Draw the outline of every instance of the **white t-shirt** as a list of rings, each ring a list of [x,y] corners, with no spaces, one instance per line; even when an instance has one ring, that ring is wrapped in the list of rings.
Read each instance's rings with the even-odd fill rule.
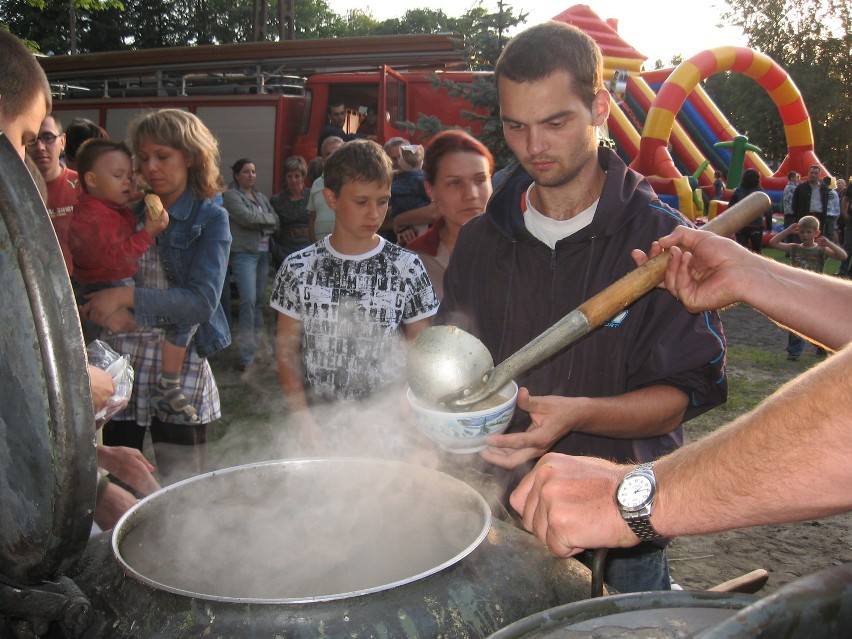
[[[287,257],[275,279],[270,304],[276,311],[303,322],[302,363],[308,397],[313,400],[356,399],[368,396],[379,388],[401,380],[405,367],[405,353],[400,326],[433,316],[439,304],[424,266],[417,255],[382,239],[375,249],[362,255],[353,256],[336,253],[327,238]]]
[[[810,209],[811,213],[817,212],[822,213],[822,202],[820,185],[818,183],[816,186],[812,186],[811,190]]]
[[[329,207],[326,201],[323,193],[324,185],[324,177],[321,176],[312,183],[309,197],[307,205],[307,211],[315,213],[314,232],[318,241],[333,233],[335,222],[335,215],[334,210]]]
[[[555,220],[537,211],[531,202],[530,195],[534,183],[527,189],[526,198],[526,210],[523,217],[526,228],[532,235],[554,250],[558,241],[567,237],[586,227],[592,222],[599,200],[595,200],[588,208],[568,220]]]

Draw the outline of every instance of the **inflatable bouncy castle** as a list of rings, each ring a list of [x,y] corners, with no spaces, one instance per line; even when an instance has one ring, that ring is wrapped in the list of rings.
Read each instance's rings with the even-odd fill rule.
[[[810,165],[820,165],[823,175],[829,174],[816,157],[811,122],[800,92],[788,74],[772,60],[763,54],[745,47],[720,47],[700,52],[674,68],[642,72],[641,67],[646,58],[618,35],[616,20],[602,20],[588,5],[575,5],[552,19],[576,26],[594,38],[604,55],[604,74],[612,101],[607,129],[618,153],[632,168],[645,175],[662,200],[694,219],[704,215],[711,217],[724,208],[725,202],[710,201],[706,212],[700,192],[712,194],[714,170],[737,176],[746,168],[756,168],[761,175],[761,185],[775,203],[779,202],[789,171],[794,170],[805,176]],[[785,129],[788,155],[774,173],[759,155],[759,148],[737,132],[699,84],[711,75],[728,71],[741,73],[756,81],[770,96],[777,107]]]

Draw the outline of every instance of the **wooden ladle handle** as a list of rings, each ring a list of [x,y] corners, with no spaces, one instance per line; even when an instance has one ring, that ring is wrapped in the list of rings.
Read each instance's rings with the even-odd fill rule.
[[[607,321],[663,281],[670,254],[667,250],[621,278],[582,304],[578,309],[588,320],[591,327],[596,327]],[[731,235],[762,215],[771,205],[771,199],[763,192],[756,192],[749,195],[703,226],[702,229],[723,236]]]
[[[589,299],[501,363],[487,372],[483,378],[474,382],[452,396],[442,399],[443,403],[456,407],[469,406],[497,392],[508,382],[546,359],[612,318],[663,281],[670,254],[667,250],[632,271]],[[731,235],[765,212],[772,202],[764,192],[754,192],[702,227],[702,229],[724,236]]]

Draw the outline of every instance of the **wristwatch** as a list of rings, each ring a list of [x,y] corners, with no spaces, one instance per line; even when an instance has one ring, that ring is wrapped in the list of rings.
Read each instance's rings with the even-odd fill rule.
[[[650,522],[650,518],[656,493],[656,479],[652,468],[653,462],[641,464],[626,474],[618,485],[615,495],[615,502],[623,519],[640,540],[651,541],[662,537],[654,529]]]

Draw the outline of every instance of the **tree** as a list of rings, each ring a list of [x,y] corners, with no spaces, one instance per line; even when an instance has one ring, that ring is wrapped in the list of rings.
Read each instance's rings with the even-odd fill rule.
[[[489,13],[482,5],[482,0],[478,2],[456,21],[456,31],[465,35],[465,46],[468,52],[469,67],[473,70],[492,70],[508,38],[507,31],[522,24],[526,21],[528,14],[523,12],[516,15],[510,5],[504,4],[503,0],[498,0],[496,13]]]
[[[504,35],[507,30],[525,22],[528,14],[522,13],[515,15],[511,7],[499,0],[497,13],[488,13],[480,2],[455,21],[455,31],[465,34],[465,44],[468,54],[468,63],[471,70],[493,70],[508,37]],[[498,96],[493,81],[490,77],[477,79],[472,84],[463,84],[436,77],[435,82],[436,88],[444,87],[452,96],[461,96],[487,115],[471,111],[461,112],[465,118],[480,122],[481,127],[478,137],[489,149],[494,157],[496,167],[501,168],[513,159],[504,137],[499,112]],[[417,123],[404,123],[407,130],[429,136],[445,128],[438,118],[431,116],[421,116]]]
[[[443,11],[426,8],[408,9],[401,18],[392,18],[379,23],[374,35],[421,34],[451,32],[456,30],[456,19],[448,17]]]
[[[852,136],[852,92],[845,76],[852,67],[852,36],[850,32],[852,7],[846,0],[725,0],[728,8],[721,16],[724,21],[742,29],[748,40],[749,46],[769,56],[787,71],[803,95],[812,122],[817,155],[831,172],[850,175],[848,144]],[[753,142],[760,145],[768,159],[778,162],[787,154],[783,125],[774,104],[754,82],[737,74],[721,74],[707,80],[707,89],[724,112],[729,113],[733,124]]]
[[[480,0],[459,17],[449,17],[442,11],[426,7],[406,10],[402,17],[379,21],[368,12],[355,9],[342,16],[332,11],[327,0],[278,0],[273,11],[266,0],[25,0],[0,0],[0,23],[6,23],[18,35],[38,43],[42,50],[59,54],[71,51],[71,43],[65,33],[52,27],[66,20],[69,6],[74,6],[80,29],[80,51],[157,48],[198,44],[242,42],[265,38],[276,30],[281,34],[288,30],[288,10],[295,7],[295,39],[452,32],[464,35],[469,68],[473,70],[492,70],[511,30],[526,21],[527,13],[516,13],[502,0],[496,0],[496,11],[488,11]],[[465,114],[473,121],[481,120],[481,139],[491,150],[500,166],[509,158],[498,113],[496,92],[490,79],[481,79],[470,85],[458,85],[435,78],[436,87],[442,85],[454,95],[463,95],[486,116],[471,111]],[[421,123],[407,125],[432,134],[444,126],[435,118],[424,118]]]
[[[28,4],[43,11],[50,5],[54,9],[58,9],[59,14],[66,14],[68,25],[68,51],[72,54],[78,51],[78,27],[77,22],[78,10],[93,11],[101,11],[109,9],[123,10],[124,7],[120,0],[68,0],[51,2],[51,0],[27,0]]]

